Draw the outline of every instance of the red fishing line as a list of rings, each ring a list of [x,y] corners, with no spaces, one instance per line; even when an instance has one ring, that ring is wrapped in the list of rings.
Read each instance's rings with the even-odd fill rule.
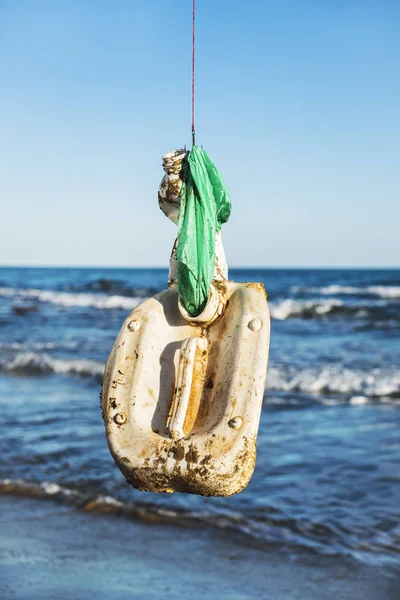
[[[191,128],[192,134],[192,145],[195,146],[195,8],[196,8],[195,4],[195,0],[193,0],[192,3],[192,124]]]

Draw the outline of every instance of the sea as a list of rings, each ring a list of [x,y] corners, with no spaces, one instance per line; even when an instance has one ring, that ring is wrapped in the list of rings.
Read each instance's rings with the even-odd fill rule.
[[[35,268],[0,268],[0,457],[0,493],[47,499],[84,509],[182,526],[212,526],[254,545],[294,553],[304,551],[326,555],[345,556],[369,565],[391,565],[400,562],[400,270],[266,269],[230,269],[230,279],[237,281],[260,281],[266,286],[271,316],[270,357],[258,441],[257,465],[249,486],[239,494],[228,498],[206,498],[184,494],[155,494],[140,492],[128,485],[111,458],[106,441],[99,400],[104,365],[118,331],[129,312],[147,298],[167,287],[167,269]]]

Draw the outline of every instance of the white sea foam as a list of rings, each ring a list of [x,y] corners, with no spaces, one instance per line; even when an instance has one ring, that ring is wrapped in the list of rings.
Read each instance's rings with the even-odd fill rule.
[[[371,294],[379,296],[383,298],[400,298],[400,286],[369,286],[367,289]]]
[[[43,481],[42,486],[45,492],[50,495],[53,495],[58,493],[61,492],[61,488],[58,484],[50,482],[44,482]]]
[[[311,287],[295,286],[292,288],[294,293],[302,292],[305,293],[337,296],[344,295],[358,295],[376,297],[387,299],[393,299],[400,298],[400,286],[387,286],[381,285],[361,287],[338,285],[340,284],[332,284],[321,288],[315,287]]]
[[[349,400],[354,404],[360,404],[364,401],[360,398],[373,399],[381,399],[400,398],[400,374],[399,370],[378,368],[366,371],[344,368],[334,365],[317,368],[296,369],[290,366],[269,367],[267,375],[267,389],[275,391],[296,392],[314,395],[338,395]],[[104,364],[98,361],[86,359],[65,359],[55,358],[46,353],[26,352],[17,352],[12,359],[0,361],[0,370],[8,372],[35,374],[54,373],[68,375],[101,379],[104,369]]]
[[[367,397],[363,396],[354,396],[350,398],[349,403],[353,405],[362,405],[368,403],[369,399]]]
[[[68,499],[70,498],[78,500],[84,496],[77,491],[60,485],[54,482],[42,481],[37,483],[20,479],[10,479],[0,479],[0,494],[8,493],[39,498],[53,497],[57,496],[61,499]]]
[[[105,506],[120,507],[124,507],[123,502],[111,496],[106,496],[102,495],[98,497],[98,502],[100,502]]]
[[[271,390],[300,392],[311,394],[336,394],[352,399],[354,404],[362,404],[361,397],[368,398],[384,398],[393,397],[400,398],[400,373],[396,370],[376,368],[368,371],[354,370],[331,365],[319,368],[311,368],[299,370],[289,367],[270,367],[267,376],[267,388]]]
[[[103,375],[104,367],[103,363],[87,359],[63,359],[55,358],[45,353],[27,352],[19,352],[10,359],[0,361],[0,367],[2,371],[21,373],[50,373],[69,374],[86,377],[94,377],[99,378]]]
[[[65,307],[88,307],[100,309],[116,309],[131,310],[137,307],[144,298],[122,296],[97,293],[86,293],[58,292],[49,290],[0,287],[0,296],[12,298],[18,301],[34,301],[48,303]],[[277,302],[270,302],[271,318],[278,320],[285,320],[292,317],[305,318],[318,317],[335,313],[340,313],[343,306],[344,312],[349,311],[356,317],[366,317],[365,311],[368,307],[359,306],[359,312],[355,314],[354,306],[347,307],[342,301],[336,298],[318,298],[307,300],[292,299],[288,298]],[[332,285],[320,288],[306,288],[294,287],[292,291],[319,294],[324,296],[347,295],[360,295],[386,299],[395,299],[400,298],[400,286],[383,286],[355,287],[332,284]]]
[[[345,302],[337,298],[314,298],[309,300],[301,299],[286,299],[279,301],[270,301],[269,305],[271,317],[277,320],[285,320],[289,318],[317,318],[334,315],[351,317],[355,319],[364,319],[370,317],[377,319],[384,319],[390,316],[390,309],[388,309],[387,304],[382,298],[377,299],[367,298]]]
[[[270,302],[270,313],[272,318],[278,320],[285,320],[291,317],[323,316],[338,310],[338,308],[343,307],[343,302],[335,299],[329,300],[304,300],[286,299],[279,302]]]
[[[49,303],[66,307],[92,307],[100,309],[112,309],[119,308],[127,310],[131,310],[137,306],[144,298],[129,297],[117,295],[111,295],[92,293],[83,293],[57,292],[49,290],[33,289],[19,289],[2,287],[0,290],[0,296],[14,298],[20,300],[29,300]]]
[[[70,350],[76,350],[80,342],[71,340],[69,341],[65,340],[61,340],[56,342],[31,342],[27,341],[22,343],[20,342],[0,342],[0,350],[4,350],[13,351],[17,350],[24,351],[45,351],[57,349]]]
[[[400,298],[400,286],[376,286],[358,287],[335,285],[330,285],[320,289],[321,294],[328,295],[367,295],[385,298]]]

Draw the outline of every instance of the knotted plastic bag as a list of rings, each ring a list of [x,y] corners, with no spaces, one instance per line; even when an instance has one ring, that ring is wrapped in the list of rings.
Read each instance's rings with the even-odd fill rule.
[[[194,317],[199,315],[206,305],[214,272],[215,254],[215,235],[229,218],[231,210],[231,202],[221,175],[206,153],[202,148],[194,146],[182,164],[182,175],[183,183],[180,194],[180,200],[178,220],[178,243],[176,253],[176,257],[178,261],[178,288],[181,302],[190,315]]]

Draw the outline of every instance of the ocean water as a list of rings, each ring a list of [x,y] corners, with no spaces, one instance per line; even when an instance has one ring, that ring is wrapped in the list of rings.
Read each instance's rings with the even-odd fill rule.
[[[1,448],[0,492],[46,498],[94,510],[178,523],[207,523],[240,534],[249,542],[294,552],[302,548],[323,554],[346,555],[371,565],[400,562],[400,270],[230,270],[230,278],[239,281],[262,281],[267,289],[272,320],[270,358],[258,443],[257,469],[248,487],[238,495],[224,499],[205,498],[182,494],[150,494],[136,491],[126,483],[108,452],[99,405],[99,395],[104,363],[126,315],[145,298],[167,287],[167,269],[50,269],[0,268],[0,354]]]

